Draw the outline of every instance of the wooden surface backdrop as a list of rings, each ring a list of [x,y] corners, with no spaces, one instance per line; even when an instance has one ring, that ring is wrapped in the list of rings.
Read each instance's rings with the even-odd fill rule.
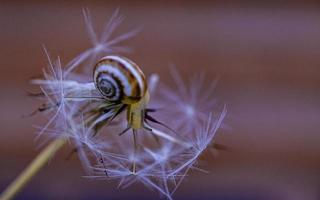
[[[205,71],[209,80],[219,76],[220,80],[216,92],[216,98],[228,105],[228,115],[225,122],[230,128],[219,132],[217,140],[233,149],[229,152],[221,152],[216,158],[206,157],[207,164],[202,168],[210,170],[209,174],[195,172],[191,173],[175,195],[175,199],[250,199],[254,200],[267,199],[305,199],[316,200],[320,198],[320,32],[320,8],[316,1],[270,1],[263,3],[252,1],[240,1],[224,3],[213,1],[195,3],[180,1],[169,2],[127,1],[122,2],[100,1],[71,1],[67,3],[33,1],[23,2],[0,2],[0,128],[0,191],[31,161],[37,152],[33,125],[38,123],[38,118],[20,118],[37,107],[37,102],[24,95],[31,87],[28,83],[29,78],[40,73],[46,62],[42,47],[42,43],[46,45],[51,52],[62,57],[62,61],[66,62],[78,53],[90,46],[85,30],[81,11],[82,7],[88,7],[91,11],[96,27],[101,27],[117,7],[121,7],[121,13],[127,17],[118,32],[141,26],[143,31],[125,44],[135,48],[130,57],[142,66],[146,73],[158,73],[163,81],[171,83],[168,77],[168,64],[173,62],[186,78],[199,71]],[[156,199],[158,194],[148,191],[140,185],[123,190],[117,189],[115,182],[92,181],[82,177],[84,174],[77,158],[67,162],[64,158],[69,149],[65,149],[56,156],[45,169],[40,172],[17,198],[22,199]]]

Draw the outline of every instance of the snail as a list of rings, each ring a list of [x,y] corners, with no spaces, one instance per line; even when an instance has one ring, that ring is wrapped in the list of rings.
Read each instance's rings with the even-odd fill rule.
[[[127,107],[127,113],[128,129],[131,128],[134,130],[145,128],[144,123],[146,108],[149,101],[149,96],[147,84],[145,76],[139,66],[127,58],[124,57],[111,55],[104,57],[95,65],[93,78],[95,86],[106,101],[116,104],[121,104]]]
[[[120,135],[131,129],[133,130],[134,154],[136,154],[137,147],[136,134],[138,129],[146,129],[152,131],[147,125],[146,119],[154,119],[146,113],[149,111],[146,108],[149,101],[149,96],[146,79],[144,74],[138,66],[139,65],[124,57],[111,55],[102,58],[95,66],[93,78],[95,86],[106,101],[117,105],[121,105],[115,113],[111,120],[126,108],[127,110],[127,120],[128,126]],[[134,160],[132,168],[132,173],[136,173],[136,165]]]

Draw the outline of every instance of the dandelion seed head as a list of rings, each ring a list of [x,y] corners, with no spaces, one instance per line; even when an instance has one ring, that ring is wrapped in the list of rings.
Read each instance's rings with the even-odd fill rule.
[[[73,143],[82,164],[88,174],[87,178],[100,179],[114,179],[119,181],[119,187],[125,188],[135,183],[141,183],[147,187],[157,191],[167,199],[172,199],[172,196],[187,175],[188,171],[192,169],[197,169],[196,165],[199,157],[211,143],[226,114],[225,108],[218,114],[213,114],[216,109],[216,105],[212,95],[214,84],[207,84],[201,74],[197,78],[191,79],[190,84],[184,82],[175,67],[171,71],[176,87],[169,87],[160,82],[160,77],[156,74],[149,75],[148,86],[151,101],[144,111],[148,113],[142,117],[149,122],[144,124],[144,128],[133,133],[129,130],[124,132],[128,126],[128,116],[120,111],[128,108],[107,101],[96,87],[91,76],[93,68],[85,68],[78,74],[74,70],[88,62],[95,62],[99,53],[107,54],[117,50],[116,44],[134,35],[135,31],[112,38],[112,33],[124,18],[119,16],[118,10],[112,15],[99,39],[94,31],[89,11],[85,8],[83,11],[88,34],[93,47],[79,54],[64,67],[58,57],[57,62],[52,62],[46,50],[50,69],[44,71],[44,78],[32,81],[41,87],[45,104],[44,112],[48,118],[48,122],[39,131],[53,137],[65,137]],[[133,144],[133,137],[135,133],[137,138],[137,150]],[[132,163],[135,163],[136,171],[132,170]]]

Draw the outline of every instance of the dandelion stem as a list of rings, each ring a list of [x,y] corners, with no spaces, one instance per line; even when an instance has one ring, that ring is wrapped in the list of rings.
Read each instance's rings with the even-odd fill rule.
[[[33,177],[52,157],[66,142],[67,140],[64,138],[58,138],[52,142],[44,149],[40,153],[18,177],[8,186],[0,196],[0,200],[9,200],[13,198]]]

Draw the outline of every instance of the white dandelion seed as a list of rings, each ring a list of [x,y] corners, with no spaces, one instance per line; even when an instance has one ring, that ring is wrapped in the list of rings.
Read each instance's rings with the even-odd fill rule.
[[[162,107],[170,111],[172,115],[176,116],[176,119],[172,125],[175,129],[188,133],[191,132],[195,132],[202,123],[206,120],[208,113],[215,111],[217,103],[217,99],[213,98],[213,93],[217,83],[217,78],[213,81],[209,82],[205,78],[204,73],[197,74],[186,84],[175,67],[171,66],[170,70],[175,84],[175,88],[170,87],[163,85],[160,93],[162,97]]]
[[[44,70],[43,69],[43,73],[45,78],[44,80],[33,80],[32,83],[40,85],[41,91],[42,89],[43,96],[46,100],[42,107],[37,110],[49,111],[53,111],[51,115],[51,113],[48,121],[39,132],[38,137],[40,137],[50,126],[55,125],[56,122],[62,123],[63,127],[65,123],[66,117],[66,109],[65,111],[66,106],[64,86],[63,79],[63,71],[62,71],[60,59],[58,58],[56,62],[53,63],[46,49],[44,48],[48,61],[48,71]],[[50,84],[50,83],[54,82],[54,85]]]
[[[136,29],[118,36],[112,38],[113,33],[116,29],[122,22],[124,18],[123,16],[119,15],[119,8],[115,11],[108,22],[105,26],[103,31],[99,38],[94,29],[89,10],[84,8],[83,13],[85,23],[88,34],[92,47],[86,50],[78,55],[67,64],[67,68],[65,74],[65,76],[69,75],[76,68],[80,66],[84,62],[89,60],[84,69],[86,74],[90,74],[94,63],[101,56],[106,55],[117,52],[121,53],[130,52],[130,47],[118,46],[116,45],[136,35],[139,30],[140,29]]]

